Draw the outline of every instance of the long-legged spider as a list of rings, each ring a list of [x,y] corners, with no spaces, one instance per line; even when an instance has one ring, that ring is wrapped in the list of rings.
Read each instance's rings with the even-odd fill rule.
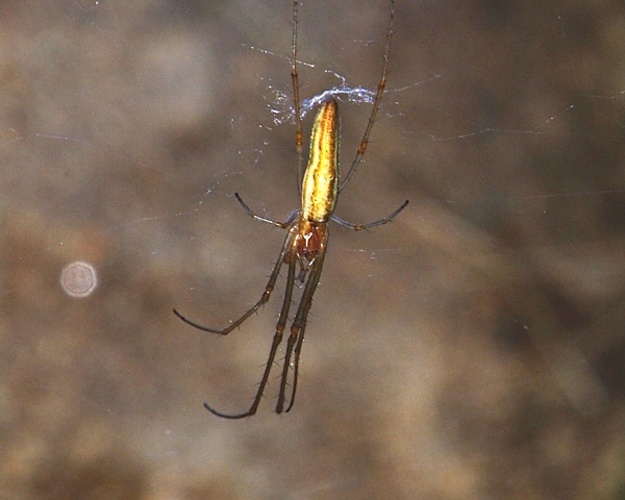
[[[190,320],[174,309],[174,313],[184,322],[202,331],[226,335],[237,328],[269,300],[283,264],[287,266],[286,288],[267,363],[257,391],[251,406],[246,412],[234,414],[223,413],[204,403],[205,408],[216,416],[228,419],[238,419],[250,416],[256,413],[268,380],[287,322],[296,280],[305,283],[300,302],[290,328],[282,370],[276,412],[290,411],[294,403],[297,386],[299,362],[307,320],[313,297],[321,276],[329,235],[327,225],[330,219],[344,227],[357,231],[388,223],[406,207],[408,200],[387,217],[365,224],[352,224],[333,214],[338,196],[353,175],[365,154],[369,138],[384,92],[387,76],[395,10],[394,0],[390,0],[391,8],[383,57],[382,71],[370,116],[357,152],[345,177],[339,179],[338,150],[339,136],[338,103],[333,99],[324,102],[316,114],[312,131],[308,165],[303,176],[301,191],[301,209],[294,212],[286,222],[280,222],[255,214],[236,192],[236,198],[248,215],[257,220],[277,226],[288,231],[276,263],[260,299],[238,319],[223,329],[213,329]],[[298,0],[293,3],[293,28],[291,58],[291,69],[296,125],[296,146],[300,171],[302,163],[302,129],[297,64]],[[294,372],[290,397],[287,404],[286,396],[289,368],[292,363]]]

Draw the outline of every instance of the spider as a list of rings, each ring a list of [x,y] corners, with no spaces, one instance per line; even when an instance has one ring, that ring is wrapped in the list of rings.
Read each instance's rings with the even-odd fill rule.
[[[388,216],[365,224],[352,224],[333,214],[337,199],[361,162],[366,150],[369,138],[384,92],[387,76],[395,10],[394,0],[390,0],[391,7],[383,58],[382,70],[369,119],[356,154],[344,178],[340,179],[338,162],[339,132],[338,104],[336,100],[330,99],[321,104],[314,120],[311,137],[309,160],[303,176],[301,188],[301,208],[293,212],[286,222],[280,222],[255,214],[237,192],[235,197],[248,215],[255,219],[287,230],[287,234],[274,267],[260,299],[238,319],[223,329],[213,329],[194,322],[174,309],[174,314],[184,322],[202,331],[225,335],[236,329],[269,300],[283,265],[287,267],[286,288],[267,362],[259,386],[252,403],[247,411],[235,414],[223,413],[205,403],[204,407],[214,415],[227,419],[239,419],[254,415],[260,403],[286,327],[296,281],[304,284],[300,302],[290,327],[281,374],[279,392],[275,410],[278,414],[290,411],[294,404],[297,387],[299,363],[306,325],[314,294],[321,276],[329,236],[327,224],[331,220],[351,230],[360,231],[388,223],[398,215],[408,204],[408,199]],[[296,123],[296,147],[300,172],[302,163],[302,128],[297,65],[298,4],[296,0],[293,4],[293,24],[292,47],[290,60]],[[293,377],[290,395],[287,400],[289,366],[293,366]]]

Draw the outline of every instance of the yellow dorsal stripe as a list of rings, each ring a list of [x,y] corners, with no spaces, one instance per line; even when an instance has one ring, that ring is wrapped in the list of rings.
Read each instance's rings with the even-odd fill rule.
[[[304,176],[302,186],[302,218],[312,222],[327,222],[334,211],[338,190],[338,103],[334,100],[330,100],[321,106],[315,118],[311,136],[309,160]]]

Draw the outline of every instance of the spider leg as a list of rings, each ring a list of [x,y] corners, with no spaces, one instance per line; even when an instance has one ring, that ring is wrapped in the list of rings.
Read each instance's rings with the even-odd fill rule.
[[[384,92],[386,84],[390,55],[390,51],[393,32],[393,26],[395,15],[395,4],[394,0],[390,0],[391,6],[391,11],[387,30],[385,47],[383,57],[383,63],[382,70],[376,94],[374,99],[373,108],[355,157],[345,176],[341,181],[339,188],[340,193],[347,184],[361,162],[367,148],[371,131],[375,122],[376,118]]]
[[[185,317],[175,309],[173,309],[174,314],[184,322],[200,330],[223,335],[227,335],[232,331],[238,327],[268,301],[274,289],[279,273],[281,267],[285,260],[291,246],[292,241],[296,232],[297,227],[295,224],[289,231],[284,241],[280,254],[268,281],[264,291],[260,299],[238,319],[223,329],[214,329],[195,322]]]
[[[310,272],[309,278],[306,284],[297,312],[293,321],[287,347],[287,356],[283,370],[283,382],[281,385],[280,394],[276,411],[279,413],[285,400],[284,394],[286,387],[286,369],[290,364],[290,355],[293,350],[294,364],[294,370],[293,383],[289,403],[285,411],[289,412],[294,404],[297,386],[300,355],[303,343],[308,313],[311,307],[314,293],[319,282],[322,271],[325,254],[327,247],[324,245],[317,256]]]
[[[272,219],[261,216],[257,214],[246,204],[238,193],[235,193],[235,196],[240,204],[241,204],[246,213],[254,219],[263,222],[268,223],[273,225],[284,229],[288,227],[295,219],[298,214],[298,210],[294,210],[290,215],[288,219],[284,222],[276,221]]]
[[[296,128],[295,141],[298,165],[298,175],[297,182],[298,194],[301,194],[301,190],[303,174],[303,137],[302,128],[301,107],[299,91],[299,81],[297,69],[297,49],[298,27],[299,20],[298,15],[298,0],[295,0],[293,6],[293,23],[292,40],[291,63],[291,75],[293,90],[294,108]]]
[[[405,200],[404,203],[393,212],[387,216],[383,218],[364,224],[354,224],[347,221],[333,214],[331,218],[333,221],[342,226],[352,230],[357,231],[368,229],[391,222],[408,204],[410,200]]]
[[[295,267],[297,259],[293,248],[284,258],[284,262],[288,264],[288,272],[286,288],[282,306],[278,320],[267,363],[257,391],[252,404],[248,411],[238,414],[228,414],[220,412],[211,407],[205,402],[204,407],[213,414],[220,417],[228,419],[239,419],[254,415],[259,405],[268,380],[278,347],[281,343],[292,299],[295,276]]]

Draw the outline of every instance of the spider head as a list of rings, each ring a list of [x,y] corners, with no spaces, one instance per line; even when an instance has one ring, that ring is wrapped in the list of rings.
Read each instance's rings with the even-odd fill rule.
[[[308,271],[317,256],[326,246],[328,236],[327,225],[325,222],[311,222],[302,217],[296,227],[294,227],[295,233],[293,240],[292,247],[300,265],[300,272],[298,278],[300,282],[304,281]]]

